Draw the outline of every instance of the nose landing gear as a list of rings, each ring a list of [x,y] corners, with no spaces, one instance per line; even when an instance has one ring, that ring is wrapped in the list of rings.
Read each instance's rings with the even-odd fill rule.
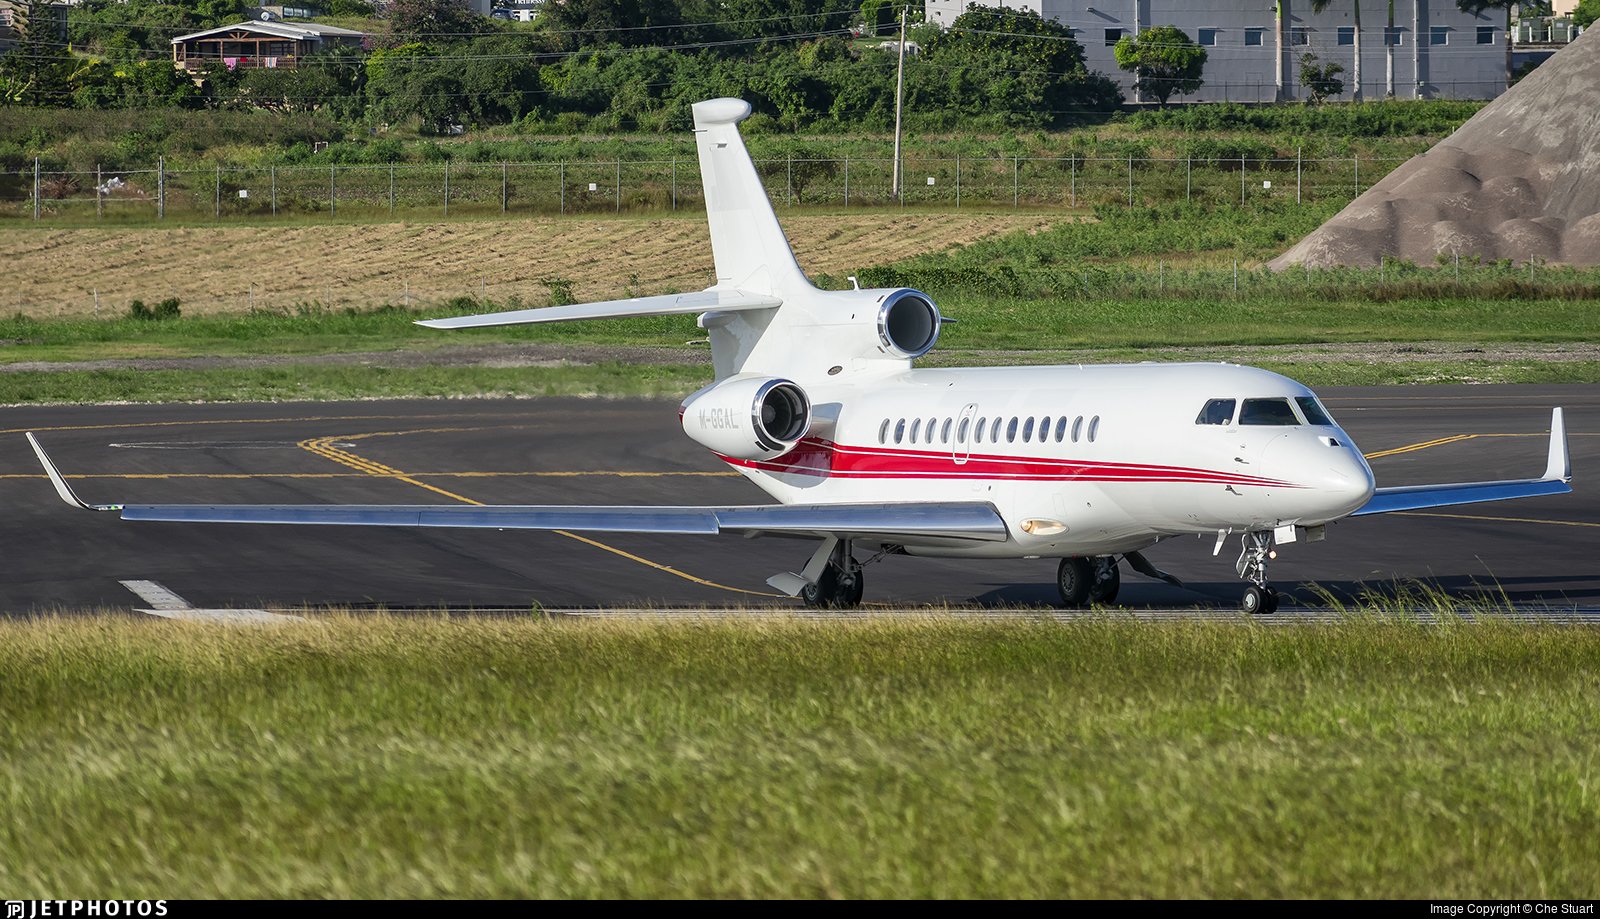
[[[1239,576],[1253,582],[1246,590],[1241,602],[1241,611],[1251,615],[1268,615],[1276,612],[1279,604],[1279,594],[1267,583],[1266,572],[1267,561],[1275,554],[1272,549],[1272,533],[1268,531],[1253,531],[1243,535],[1241,552],[1236,568]]]

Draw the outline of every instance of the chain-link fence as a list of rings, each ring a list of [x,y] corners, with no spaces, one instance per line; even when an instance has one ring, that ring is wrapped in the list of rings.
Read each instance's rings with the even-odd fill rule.
[[[502,214],[541,215],[665,212],[703,207],[698,162],[693,158],[542,163],[455,163],[378,165],[170,167],[163,162],[137,169],[57,170],[34,164],[0,173],[0,222],[20,220],[66,222],[176,220],[246,221],[274,217],[380,218],[386,214],[412,218]],[[1055,157],[993,156],[905,157],[903,188],[896,194],[890,157],[758,159],[757,167],[775,206],[837,208],[899,206],[946,209],[1135,207],[1179,203],[1246,205],[1269,200],[1301,203],[1350,200],[1404,160],[1393,158],[1121,157],[1068,155]]]

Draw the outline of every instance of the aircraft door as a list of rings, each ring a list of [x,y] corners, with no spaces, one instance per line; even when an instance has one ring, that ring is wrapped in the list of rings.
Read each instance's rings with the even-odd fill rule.
[[[969,460],[973,435],[972,427],[977,408],[976,403],[968,403],[962,410],[956,421],[956,426],[952,442],[952,458],[955,465],[963,465]]]

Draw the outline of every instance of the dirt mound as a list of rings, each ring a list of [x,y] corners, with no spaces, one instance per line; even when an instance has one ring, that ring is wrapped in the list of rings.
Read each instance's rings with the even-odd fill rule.
[[[1293,266],[1371,266],[1387,255],[1426,265],[1454,257],[1545,261],[1584,265],[1600,263],[1600,88],[1600,28],[1580,37],[1430,150],[1402,165],[1269,265],[1275,270]]]

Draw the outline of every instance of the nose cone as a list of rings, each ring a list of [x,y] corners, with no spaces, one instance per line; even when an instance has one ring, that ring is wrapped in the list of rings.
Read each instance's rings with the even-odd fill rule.
[[[1344,517],[1366,504],[1374,492],[1374,477],[1365,459],[1341,429],[1312,428],[1286,435],[1270,444],[1262,460],[1266,475],[1299,487],[1273,491],[1274,504],[1282,503],[1281,519],[1313,525]]]

